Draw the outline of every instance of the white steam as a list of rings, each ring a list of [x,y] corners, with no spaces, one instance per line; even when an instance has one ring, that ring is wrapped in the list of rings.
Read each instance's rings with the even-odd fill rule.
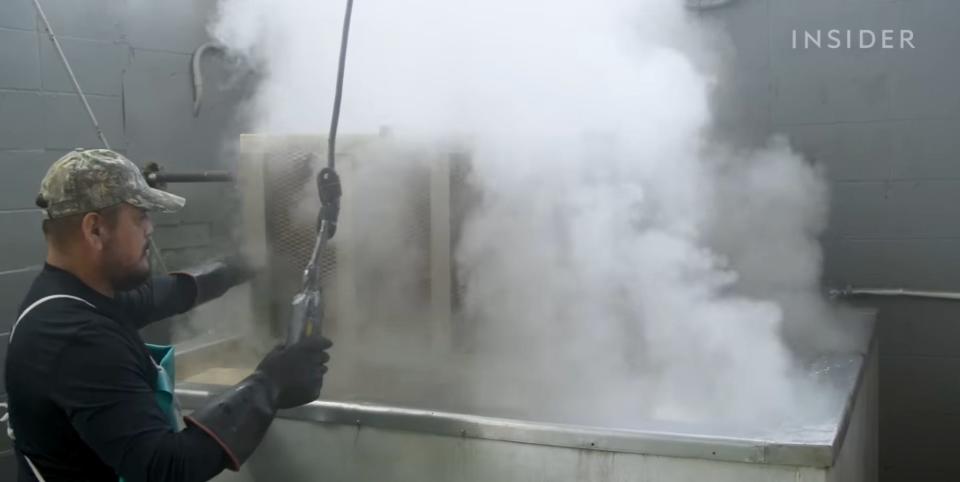
[[[679,0],[445,0],[358,0],[348,62],[342,132],[374,132],[386,124],[401,138],[439,146],[454,138],[467,143],[473,160],[470,181],[482,196],[467,218],[454,254],[463,291],[463,323],[469,326],[471,358],[460,382],[468,397],[559,417],[574,413],[600,413],[594,421],[623,424],[647,418],[682,420],[771,420],[814,409],[820,393],[803,384],[797,353],[851,347],[828,326],[836,316],[817,294],[821,253],[817,241],[826,213],[826,190],[820,175],[780,139],[754,152],[734,152],[710,141],[708,43]],[[210,32],[264,76],[250,111],[257,132],[324,134],[328,126],[343,5],[341,1],[223,0]],[[397,209],[369,209],[361,250],[390,267],[390,255],[398,255],[396,272],[411,260],[396,252]],[[372,205],[388,206],[397,199],[377,198]],[[361,196],[391,191],[384,186]]]

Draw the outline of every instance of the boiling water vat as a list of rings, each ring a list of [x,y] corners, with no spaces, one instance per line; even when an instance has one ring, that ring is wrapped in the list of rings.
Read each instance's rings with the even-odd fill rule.
[[[389,138],[357,137],[342,140],[341,169],[345,191],[340,230],[324,260],[329,317],[324,330],[337,343],[321,401],[282,413],[256,454],[239,473],[222,474],[218,480],[467,481],[549,480],[554,481],[863,481],[876,480],[877,353],[867,336],[859,353],[810,356],[808,361],[809,379],[833,388],[823,416],[770,425],[733,423],[674,414],[654,416],[652,407],[645,407],[642,388],[633,393],[636,411],[610,410],[610,394],[586,388],[579,398],[551,398],[550,387],[522,370],[490,370],[497,378],[484,378],[483,365],[497,362],[474,357],[468,325],[456,315],[459,296],[451,255],[464,211],[476,197],[464,183],[464,156],[456,155],[428,163],[389,164],[383,159],[396,154]],[[312,183],[314,156],[325,148],[322,137],[242,137],[241,187],[244,194],[243,220],[251,250],[265,258],[270,271],[251,288],[251,310],[258,323],[248,332],[189,349],[178,357],[179,395],[185,408],[196,407],[219,390],[244,378],[274,339],[280,339],[290,297],[298,288],[300,270],[309,253],[317,206]],[[402,234],[390,242],[365,243],[362,227],[371,220],[400,223],[394,228]],[[381,256],[401,264],[404,278],[396,280],[377,270]],[[366,191],[397,200],[389,206],[371,206],[357,200]],[[499,391],[503,388],[528,390],[535,398]],[[536,407],[517,402],[526,398],[539,401]]]
[[[819,365],[818,375],[834,384],[844,396],[836,400],[833,417],[814,426],[792,426],[745,429],[723,424],[634,420],[622,427],[611,426],[600,414],[586,412],[571,420],[557,420],[547,416],[514,417],[511,407],[482,406],[456,392],[457,384],[436,369],[413,373],[384,365],[338,370],[349,363],[335,363],[321,400],[281,414],[257,452],[240,473],[225,473],[217,480],[230,481],[308,480],[359,481],[478,481],[482,480],[625,481],[709,480],[714,481],[876,481],[877,443],[877,359],[875,347],[865,356],[833,357]],[[239,358],[205,369],[204,359],[225,360],[216,350],[238,351],[229,346],[214,346],[184,355],[199,365],[199,373],[187,378],[231,384],[250,371]],[[177,392],[186,409],[198,406],[223,387],[186,381]],[[590,424],[599,418],[604,424]]]

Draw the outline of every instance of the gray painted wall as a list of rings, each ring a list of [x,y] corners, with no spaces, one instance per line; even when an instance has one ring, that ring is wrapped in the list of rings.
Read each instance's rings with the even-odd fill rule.
[[[825,166],[832,185],[832,216],[825,242],[825,282],[831,286],[898,287],[960,291],[960,63],[955,55],[960,44],[960,2],[950,0],[739,0],[725,8],[702,13],[702,21],[726,26],[738,54],[728,64],[731,81],[723,86],[715,101],[721,112],[722,130],[746,144],[759,142],[771,133],[786,133],[809,158]],[[880,309],[881,363],[881,481],[960,481],[960,466],[954,462],[960,447],[960,310],[959,304],[929,301],[875,300],[869,302]],[[792,29],[913,29],[917,50],[792,50]]]
[[[193,118],[190,53],[208,39],[202,23],[216,2],[212,0],[169,0],[162,2],[146,0],[40,0],[111,145],[141,165],[154,160],[171,170],[230,169],[230,154],[224,150],[222,140],[236,137],[239,131],[231,120],[243,89],[243,79],[228,79],[223,59],[213,56],[205,58],[205,106],[199,118]],[[43,261],[45,249],[40,227],[40,215],[33,203],[42,177],[49,165],[66,151],[76,147],[101,147],[54,49],[40,26],[31,0],[0,0],[0,181],[0,232],[3,238],[0,254],[0,361],[5,357],[7,335],[24,292]],[[179,186],[169,189],[189,198],[186,209],[176,215],[156,218],[156,239],[170,267],[174,268],[208,256],[227,244],[232,211],[226,186]],[[168,337],[168,326],[160,326],[145,334],[148,339],[163,340]],[[0,479],[12,480],[10,462],[0,455]],[[0,435],[0,454],[8,447],[6,437]],[[0,363],[0,399],[4,389]]]

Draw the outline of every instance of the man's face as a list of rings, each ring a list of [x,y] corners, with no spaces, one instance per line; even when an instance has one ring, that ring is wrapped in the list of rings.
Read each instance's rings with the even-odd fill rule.
[[[107,227],[103,250],[102,265],[105,274],[116,291],[125,291],[138,287],[148,279],[151,271],[150,263],[149,240],[153,230],[153,225],[146,211],[127,204],[121,204],[114,225]]]

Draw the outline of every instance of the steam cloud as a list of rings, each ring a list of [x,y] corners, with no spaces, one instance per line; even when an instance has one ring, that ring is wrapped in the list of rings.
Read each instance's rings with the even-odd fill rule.
[[[583,420],[620,425],[647,420],[757,422],[815,415],[829,393],[804,378],[803,360],[811,352],[851,350],[855,344],[832,326],[840,314],[818,295],[821,255],[817,238],[825,223],[828,196],[821,175],[779,137],[752,151],[738,151],[712,140],[709,96],[716,62],[709,46],[714,35],[690,19],[679,0],[485,0],[364,0],[357,2],[348,63],[342,131],[375,133],[384,124],[417,147],[446,145],[452,138],[469,146],[472,160],[471,184],[481,196],[467,218],[454,253],[462,290],[462,321],[471,335],[458,386],[467,398],[548,417]],[[343,3],[287,0],[221,0],[211,33],[263,77],[249,110],[256,132],[278,134],[327,132]],[[368,266],[397,273],[398,285],[409,286],[410,257],[397,256],[403,227],[395,209],[367,209],[362,244]],[[389,206],[396,197],[370,198],[394,190],[371,170],[368,180],[381,187],[346,200],[362,206]],[[374,160],[389,174],[411,163],[408,155]],[[396,360],[429,355],[392,346]]]

